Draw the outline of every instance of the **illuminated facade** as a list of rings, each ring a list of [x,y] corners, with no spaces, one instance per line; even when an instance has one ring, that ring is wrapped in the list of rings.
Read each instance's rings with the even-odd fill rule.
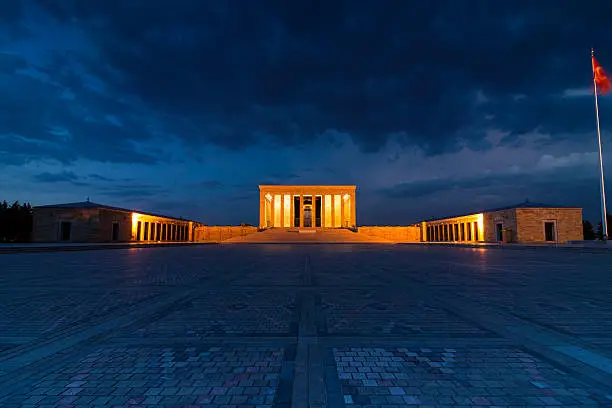
[[[346,186],[322,186],[260,185],[260,206],[259,228],[347,228],[356,226],[356,186],[352,185]]]
[[[427,242],[478,242],[484,240],[483,216],[482,212],[477,214],[467,215],[463,216],[437,220],[425,222],[422,228],[423,240]]]
[[[188,220],[142,212],[88,202],[72,203],[33,207],[33,232],[32,241],[37,242],[80,242],[85,243],[108,242],[176,242],[192,240],[194,227],[200,224]]]
[[[565,243],[571,241],[579,241],[583,239],[582,215],[582,209],[577,207],[554,206],[526,201],[517,205],[486,210],[478,213],[427,221],[422,223],[422,240],[426,242],[444,242],[467,243],[471,242],[536,243]]]

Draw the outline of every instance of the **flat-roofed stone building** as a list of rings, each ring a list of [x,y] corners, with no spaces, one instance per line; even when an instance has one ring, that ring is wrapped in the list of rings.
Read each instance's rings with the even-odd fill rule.
[[[279,228],[347,228],[356,226],[356,185],[339,186],[321,185],[260,185],[260,214],[259,228],[266,228],[274,227]]]
[[[485,210],[475,213],[426,221],[422,223],[423,241],[428,242],[501,242],[532,243],[565,243],[569,241],[578,241],[583,239],[582,208],[576,207],[554,206],[526,201],[517,205]]]
[[[33,232],[32,236],[34,242],[72,242],[87,243],[110,242],[149,241],[192,241],[194,227],[199,224],[189,220],[127,209],[103,205],[87,201],[83,202],[38,206],[33,208]]]

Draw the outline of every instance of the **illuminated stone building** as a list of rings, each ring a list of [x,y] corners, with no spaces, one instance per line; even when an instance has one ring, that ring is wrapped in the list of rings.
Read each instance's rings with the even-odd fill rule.
[[[144,241],[154,242],[165,241],[192,241],[194,227],[200,224],[188,220],[98,204],[87,201],[74,203],[41,206],[33,207],[33,234],[32,241],[37,242],[78,242],[82,243]]]
[[[380,237],[392,242],[475,243],[563,243],[583,240],[582,209],[577,207],[565,207],[526,202],[517,205],[480,211],[475,213],[424,221],[417,224],[401,226],[359,226],[358,233]],[[84,243],[107,242],[142,242],[221,241],[235,236],[256,233],[256,227],[206,226],[194,221],[88,202],[41,206],[33,207],[33,228],[32,241],[37,242],[75,242]],[[342,231],[323,231],[332,228],[356,228],[356,186],[304,186],[260,185],[259,229],[276,228],[298,229],[303,232],[338,233]]]
[[[426,221],[422,223],[422,239],[426,242],[490,242],[543,243],[565,243],[569,241],[579,241],[583,239],[582,215],[582,209],[577,207],[554,206],[526,201],[517,205],[486,210],[477,213]]]
[[[356,226],[356,186],[352,185],[344,186],[336,186],[314,185],[310,186],[272,185],[260,185],[259,216],[259,228],[266,228],[274,227],[279,228],[346,228]]]

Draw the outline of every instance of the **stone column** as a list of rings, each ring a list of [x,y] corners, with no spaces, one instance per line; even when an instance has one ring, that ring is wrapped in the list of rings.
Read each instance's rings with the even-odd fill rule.
[[[304,195],[302,194],[300,194],[300,198],[299,207],[300,216],[299,227],[302,228],[304,227]]]
[[[345,227],[346,226],[345,219],[345,193],[342,193],[340,203],[341,201],[341,227]]]
[[[354,226],[357,227],[356,216],[356,193],[353,193],[351,196],[351,215],[350,226]]]
[[[295,211],[294,204],[294,198],[292,192],[290,195],[290,227],[293,228],[294,226]]]
[[[280,197],[280,227],[284,227],[284,194],[281,194]]]
[[[271,221],[270,223],[272,227],[275,227],[275,203],[276,199],[275,194],[271,194],[272,198],[271,199],[271,217]]]
[[[325,194],[326,193],[322,192],[321,199],[321,228],[325,228],[325,222],[326,218],[325,213]]]
[[[266,201],[265,197],[265,193],[261,190],[260,189],[260,194],[259,207],[260,205],[259,214],[259,224],[260,228],[264,228],[266,227],[265,222],[265,201]]]
[[[322,193],[320,193],[321,197],[320,202],[320,219],[321,227],[319,228],[324,228],[324,218],[325,220],[324,213],[325,210],[324,205],[324,194]]]
[[[332,194],[332,227],[336,228],[336,207],[338,204],[336,201],[336,195],[334,194]]]

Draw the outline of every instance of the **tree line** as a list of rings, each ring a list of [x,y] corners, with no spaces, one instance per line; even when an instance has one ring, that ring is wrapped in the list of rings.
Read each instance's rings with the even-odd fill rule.
[[[32,208],[29,203],[20,204],[19,202],[15,202],[10,206],[7,201],[2,201],[0,204],[0,243],[21,242],[30,242],[33,223]]]
[[[603,226],[601,221],[598,223],[596,228],[594,228],[592,223],[588,221],[583,221],[583,230],[584,240],[589,240],[602,239]],[[608,231],[608,237],[610,238],[612,234],[610,230],[612,227],[612,214],[607,214],[606,219],[607,217]]]

